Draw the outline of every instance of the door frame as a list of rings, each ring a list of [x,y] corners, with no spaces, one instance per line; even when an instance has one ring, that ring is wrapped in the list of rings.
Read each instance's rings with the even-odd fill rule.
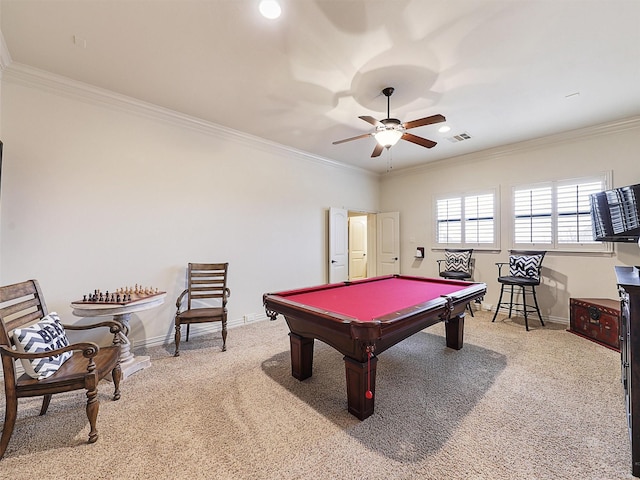
[[[353,209],[344,209],[332,207],[328,212],[328,230],[327,239],[328,243],[327,270],[327,282],[331,284],[332,274],[332,266],[335,262],[332,264],[332,254],[332,228],[337,227],[331,224],[333,220],[331,214],[332,210],[342,211],[346,211],[346,218],[351,215],[367,215],[367,278],[377,276],[379,271],[378,258],[378,215],[398,212],[375,212]],[[347,232],[347,260],[346,264],[347,274],[347,279],[349,278],[348,265],[348,259],[350,247],[349,241],[348,228],[345,222],[344,228]],[[399,273],[400,257],[400,251],[397,256],[398,273]],[[399,229],[399,222],[397,228]]]

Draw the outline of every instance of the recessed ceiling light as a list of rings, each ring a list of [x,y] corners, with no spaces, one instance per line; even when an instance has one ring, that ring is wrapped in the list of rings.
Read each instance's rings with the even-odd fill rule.
[[[441,133],[445,133],[450,131],[451,129],[452,128],[446,125],[443,125],[437,130]]]
[[[262,0],[259,5],[259,9],[261,14],[266,18],[270,19],[274,19],[278,18],[281,14],[281,8],[279,3],[275,0]]]

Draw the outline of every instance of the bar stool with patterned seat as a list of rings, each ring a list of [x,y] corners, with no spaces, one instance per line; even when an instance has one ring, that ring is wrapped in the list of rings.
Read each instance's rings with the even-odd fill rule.
[[[529,331],[528,318],[529,313],[537,313],[542,326],[545,326],[538,305],[535,287],[541,284],[541,273],[542,261],[547,251],[510,250],[509,262],[499,262],[495,264],[498,266],[499,272],[498,281],[501,285],[500,296],[492,322],[495,322],[498,313],[501,308],[509,310],[508,318],[511,318],[513,310],[524,315],[526,331]],[[506,286],[510,286],[510,297],[509,304],[502,304],[502,298]],[[514,287],[521,287],[522,303],[514,302]],[[507,276],[502,276],[502,266],[509,264],[509,272]],[[533,305],[527,305],[526,298],[527,294],[533,297]]]
[[[437,260],[440,278],[468,281],[472,278],[472,257],[473,249],[445,249],[445,259]],[[472,317],[474,316],[470,303],[466,305]],[[444,266],[441,265],[444,261]]]

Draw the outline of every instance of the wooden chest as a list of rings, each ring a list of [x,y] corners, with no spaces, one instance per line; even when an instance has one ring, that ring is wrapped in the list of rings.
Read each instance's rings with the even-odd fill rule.
[[[596,298],[570,298],[570,331],[613,349],[619,351],[620,347],[620,302],[616,300]]]

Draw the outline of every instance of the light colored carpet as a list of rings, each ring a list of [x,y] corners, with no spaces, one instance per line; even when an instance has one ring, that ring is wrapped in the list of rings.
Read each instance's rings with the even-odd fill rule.
[[[442,323],[418,333],[379,356],[375,414],[363,422],[347,413],[344,363],[338,351],[316,341],[313,377],[300,383],[290,375],[288,329],[283,318],[246,325],[229,331],[228,352],[221,352],[219,333],[181,345],[181,357],[173,358],[173,345],[135,352],[152,356],[152,366],[124,381],[121,401],[111,402],[112,385],[104,381],[100,386],[99,441],[91,446],[85,443],[88,432],[84,393],[55,395],[46,417],[38,417],[40,400],[20,400],[17,425],[4,459],[0,461],[0,477],[10,479],[307,479],[591,479],[632,479],[630,453],[618,353],[565,331],[563,326],[550,324],[543,328],[535,320],[529,333],[518,319],[491,323],[489,312],[476,312],[476,318],[466,317],[464,348],[458,352],[445,348]]]

